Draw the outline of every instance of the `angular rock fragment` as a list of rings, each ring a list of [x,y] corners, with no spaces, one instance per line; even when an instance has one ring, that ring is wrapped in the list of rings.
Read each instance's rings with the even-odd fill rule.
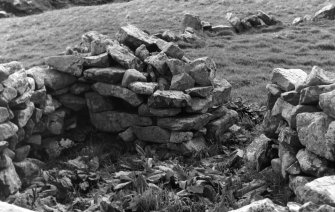
[[[23,146],[22,146],[18,148],[15,149],[15,156],[14,161],[16,162],[20,162],[27,158],[27,157],[29,153],[31,148],[30,145],[25,145]]]
[[[10,163],[9,167],[0,171],[0,198],[3,199],[7,198],[9,195],[14,194],[20,189],[22,184],[19,177],[16,172],[13,164],[8,156],[3,156],[6,157],[7,157],[10,162]]]
[[[278,85],[282,90],[286,91],[290,91],[295,89],[297,85],[299,85],[303,83],[307,76],[307,73],[300,69],[289,69],[277,68],[272,71],[272,73],[271,82]]]
[[[94,67],[105,68],[110,66],[110,63],[108,53],[105,53],[101,54],[93,56],[87,56],[83,58],[83,66],[86,67]]]
[[[319,97],[319,104],[322,110],[328,115],[334,118],[335,118],[335,101],[334,103],[335,97],[335,90],[333,91],[321,94]]]
[[[181,131],[198,130],[203,128],[210,120],[212,115],[208,113],[204,114],[194,115],[183,117],[179,117],[163,118],[159,118],[157,121],[157,125],[165,129],[176,131]]]
[[[55,135],[59,135],[63,133],[64,127],[64,119],[66,115],[66,112],[63,110],[60,109],[48,114],[48,117],[46,127],[51,134]]]
[[[162,91],[158,90],[148,99],[148,103],[149,107],[160,108],[164,108],[168,107],[177,108],[184,107],[190,104],[191,98],[188,94],[184,94],[183,92],[179,91]]]
[[[335,91],[335,84],[332,84],[328,85],[324,85],[312,86],[305,88],[300,91],[300,95],[299,104],[306,105],[317,105],[319,102],[319,98],[321,94],[333,91],[334,89]]]
[[[71,55],[63,55],[61,56],[56,56],[48,57],[46,60],[46,64],[55,69],[58,71],[73,75],[73,76],[80,77],[82,74],[83,68],[83,64],[84,62],[82,58],[77,56]]]
[[[163,48],[162,52],[166,54],[167,56],[178,59],[182,59],[184,55],[184,52],[175,44],[171,42],[170,42],[166,44]]]
[[[121,85],[124,87],[128,87],[130,83],[135,82],[146,82],[147,80],[145,76],[140,72],[134,69],[128,69],[125,73],[123,77]]]
[[[266,198],[261,200],[255,201],[250,204],[235,210],[231,210],[231,212],[241,212],[266,211],[280,212],[284,212],[286,211],[285,207],[278,205],[272,202],[270,199]]]
[[[111,96],[115,97],[120,98],[129,103],[130,105],[135,106],[135,107],[140,105],[143,101],[142,97],[130,90],[129,89],[114,85],[98,82],[93,85],[92,88],[101,95],[104,96]]]
[[[203,57],[205,58],[199,58],[193,61],[192,60],[191,67],[192,67],[189,73],[192,78],[194,79],[196,84],[202,86],[207,86],[212,85],[214,79],[216,74],[216,66],[215,62],[211,59],[207,57]]]
[[[28,89],[29,85],[26,72],[24,71],[18,71],[11,75],[5,80],[2,82],[3,86],[9,88],[13,88],[17,90],[18,95],[23,95],[26,91]]]
[[[152,121],[150,118],[146,117],[141,117],[135,114],[113,111],[104,111],[106,112],[96,113],[90,113],[91,123],[99,130],[106,132],[120,132],[125,130],[130,127],[135,126],[148,126],[152,125]]]
[[[171,83],[170,89],[173,90],[183,91],[187,89],[192,88],[194,87],[195,81],[190,75],[186,73],[181,73],[183,74],[173,75]]]
[[[325,85],[329,85],[335,83],[335,80],[328,77],[325,71],[317,66],[313,66],[313,67],[310,73],[309,73],[304,81],[296,87],[296,91],[300,92],[303,88],[309,87],[312,86]]]
[[[141,60],[136,57],[130,50],[120,45],[114,44],[116,45],[108,46],[107,51],[108,49],[108,53],[114,61],[115,61],[123,67],[127,69],[131,69],[142,70],[142,64]]]
[[[315,13],[314,18],[313,16],[313,20],[326,19],[334,20],[335,18],[335,5],[333,4],[329,4],[327,5]]]
[[[217,80],[219,79],[214,79],[213,99],[213,101],[214,106],[220,106],[225,103],[226,103],[230,100],[230,96],[232,88],[231,84],[228,81],[224,79]]]
[[[33,114],[35,107],[33,103],[31,101],[24,110],[18,110],[14,111],[15,116],[14,123],[18,125],[18,127],[24,127]]]
[[[150,65],[155,68],[155,69],[158,73],[162,75],[166,75],[168,71],[169,70],[166,61],[167,63],[168,58],[166,54],[161,52],[161,53],[154,55],[150,56],[145,59],[145,63],[146,63]]]
[[[132,127],[129,127],[128,129],[118,134],[121,139],[125,142],[132,142],[136,140],[136,137],[133,131]]]
[[[212,86],[207,86],[205,87],[196,87],[188,89],[187,89],[184,91],[192,97],[206,98],[212,94],[213,88]]]
[[[0,64],[0,82],[1,82],[7,79],[8,77],[16,72],[24,69],[23,65],[19,62],[15,61],[12,61],[12,62]]]
[[[129,25],[121,27],[116,35],[117,40],[121,43],[122,43],[135,50],[137,48],[143,44],[148,48],[152,48],[155,44],[155,40],[146,33],[135,26],[131,25]]]
[[[95,81],[109,83],[113,84],[117,84],[121,82],[126,71],[125,69],[118,67],[109,67],[107,68],[91,68],[84,71],[84,77],[85,79]]]
[[[136,48],[135,52],[135,56],[136,56],[142,60],[143,61],[148,57],[150,56],[150,52],[149,52],[144,44],[142,44],[142,45],[137,48]]]
[[[299,104],[300,94],[298,92],[294,91],[287,91],[289,92],[285,92],[281,94],[281,98],[285,101],[295,106]]]
[[[190,105],[186,107],[185,111],[188,113],[206,113],[213,105],[213,97],[211,96],[206,97],[208,98],[201,98],[193,97],[190,102]]]
[[[128,87],[129,89],[138,94],[145,95],[152,95],[158,88],[158,83],[152,82],[132,82],[134,83],[130,83]]]
[[[189,73],[191,66],[189,64],[177,59],[172,58],[167,60],[166,63],[172,75],[176,75],[184,73]]]

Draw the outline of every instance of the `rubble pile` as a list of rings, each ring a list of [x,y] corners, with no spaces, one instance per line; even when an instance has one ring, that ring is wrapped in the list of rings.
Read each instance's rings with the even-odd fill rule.
[[[75,47],[67,48],[65,54],[48,57],[45,61],[47,66],[25,69],[20,62],[12,62],[0,65],[0,100],[1,104],[0,145],[1,162],[0,173],[0,198],[3,199],[17,191],[22,184],[26,184],[40,174],[41,160],[57,158],[63,150],[73,146],[77,143],[85,141],[85,135],[90,132],[86,126],[91,126],[98,131],[115,134],[126,144],[137,144],[143,147],[154,146],[187,155],[207,147],[206,141],[223,141],[226,132],[238,119],[237,113],[223,105],[230,99],[231,85],[224,79],[219,80],[215,79],[216,67],[214,61],[207,57],[190,60],[176,44],[151,36],[131,24],[120,28],[115,40],[96,32],[87,32],[82,37],[82,43]]]
[[[298,202],[308,204],[308,207],[295,204],[287,207],[310,208],[298,211],[323,211],[318,207],[329,208],[324,211],[333,211],[335,204],[334,192],[335,156],[334,120],[335,116],[334,110],[335,86],[335,81],[334,74],[326,71],[316,66],[314,66],[309,74],[299,69],[289,69],[277,68],[272,71],[271,83],[266,86],[268,93],[267,106],[268,110],[263,121],[264,134],[254,141],[246,150],[248,159],[259,171],[270,165],[274,171],[284,179],[289,181],[289,186],[296,196]],[[274,156],[273,152],[278,153]],[[297,211],[293,209],[289,211]]]

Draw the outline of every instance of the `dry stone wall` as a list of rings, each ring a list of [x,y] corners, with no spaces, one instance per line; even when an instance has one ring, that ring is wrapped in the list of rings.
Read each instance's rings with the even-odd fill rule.
[[[83,35],[81,44],[74,47],[67,48],[66,53],[46,58],[47,66],[25,69],[20,62],[12,62],[0,65],[0,192],[0,198],[2,199],[15,192],[22,186],[39,174],[40,160],[57,158],[62,150],[85,140],[86,125],[92,125],[99,131],[116,134],[126,143],[142,142],[146,145],[155,145],[178,152],[184,155],[205,148],[207,140],[222,141],[225,132],[237,121],[237,113],[223,106],[230,98],[231,86],[228,81],[215,79],[216,69],[215,61],[207,57],[190,60],[176,44],[151,36],[131,24],[120,28],[115,40],[96,32],[89,32]],[[77,137],[75,131],[79,128],[81,133]]]
[[[334,193],[335,177],[335,168],[334,164],[335,158],[335,140],[334,121],[335,115],[334,110],[335,106],[334,102],[335,94],[334,90],[335,80],[333,73],[327,72],[316,66],[314,66],[311,71],[307,73],[299,69],[286,69],[278,68],[273,70],[271,79],[271,83],[266,86],[268,93],[267,107],[268,109],[263,124],[264,134],[253,142],[247,149],[247,155],[249,160],[260,170],[271,165],[273,170],[289,182],[289,185],[301,203],[306,203],[307,205],[288,205],[289,208],[298,207],[299,211],[304,210],[301,208],[309,207],[308,211],[320,211],[319,206],[326,204],[327,211],[334,211],[335,203]],[[269,154],[271,152],[277,152],[277,155]]]

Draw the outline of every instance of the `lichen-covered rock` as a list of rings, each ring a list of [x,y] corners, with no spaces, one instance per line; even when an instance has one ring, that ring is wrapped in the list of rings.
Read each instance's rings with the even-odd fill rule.
[[[166,54],[162,52],[161,53],[154,55],[150,56],[145,59],[145,63],[149,64],[150,65],[155,68],[155,69],[159,74],[163,75],[163,76],[167,74],[169,69],[167,64],[168,58]]]
[[[111,96],[116,97],[122,99],[127,102],[131,105],[137,107],[135,106],[139,106],[143,101],[143,98],[137,94],[130,90],[126,88],[124,88],[120,86],[104,83],[99,82],[94,84],[93,84],[92,88],[101,95],[104,96]]]
[[[226,103],[230,100],[230,96],[232,88],[231,84],[226,80],[224,79],[217,80],[219,79],[214,79],[213,84],[214,82],[213,96],[213,102],[214,106],[220,106],[225,103]]]
[[[70,74],[74,76],[79,77],[82,75],[83,67],[84,60],[80,57],[73,55],[62,55],[60,56],[56,56],[48,57],[46,60],[46,64],[55,69],[58,71]]]
[[[106,112],[96,113],[90,113],[90,115],[91,123],[99,130],[106,132],[119,132],[123,131],[132,126],[150,126],[152,125],[152,121],[150,118],[146,117],[141,117],[136,114],[132,114],[123,112],[113,111],[104,111]]]
[[[0,82],[1,82],[5,80],[11,75],[18,71],[23,70],[24,68],[22,64],[22,63],[16,61],[12,61],[12,62],[0,64]]]
[[[307,73],[300,69],[289,69],[277,68],[272,71],[272,73],[271,82],[278,85],[282,90],[286,91],[290,91],[295,89],[297,85],[302,84],[306,78],[307,77]]]
[[[207,57],[203,57],[205,58],[199,58],[191,62],[191,64],[190,64],[192,68],[190,70],[189,75],[194,79],[196,84],[202,86],[209,86],[213,84],[213,81],[216,75],[216,66],[215,62],[211,59]]]
[[[164,91],[158,90],[148,99],[148,103],[149,107],[160,108],[164,108],[168,107],[177,108],[184,107],[190,104],[191,98],[188,94],[184,94],[182,91]]]
[[[114,61],[115,61],[123,67],[127,69],[131,69],[142,70],[142,65],[143,65],[140,59],[135,56],[130,50],[120,45],[114,44],[115,45],[108,46],[107,51],[108,49],[108,53]]]
[[[157,125],[161,127],[162,128],[175,131],[181,131],[198,130],[202,129],[210,120],[212,116],[211,114],[207,113],[205,114],[193,115],[189,116],[181,117],[159,118],[157,121]]]
[[[335,154],[334,156],[335,148],[335,121],[322,112],[318,112],[316,113],[302,113],[297,116],[297,129],[299,137],[301,144],[305,146],[307,150],[308,150],[319,156],[335,162]]]
[[[150,56],[150,52],[149,52],[144,44],[142,44],[142,45],[137,48],[136,48],[135,52],[135,56],[136,56],[142,60],[143,61],[148,57]]]
[[[126,71],[124,68],[116,67],[109,67],[107,68],[92,68],[85,70],[83,74],[85,79],[95,81],[109,83],[113,84],[117,84],[121,82]]]
[[[14,119],[14,123],[18,125],[18,127],[24,127],[33,114],[35,107],[33,103],[31,102],[29,103],[28,103],[26,108],[22,110],[15,110],[14,113],[15,117]]]
[[[2,82],[3,86],[7,88],[13,88],[17,90],[18,95],[23,95],[27,90],[29,86],[29,82],[28,81],[26,72],[22,70],[22,71],[15,72],[14,74],[10,75],[7,79]]]

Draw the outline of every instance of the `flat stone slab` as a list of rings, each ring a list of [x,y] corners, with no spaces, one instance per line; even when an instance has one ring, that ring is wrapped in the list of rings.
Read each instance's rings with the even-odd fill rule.
[[[136,114],[132,114],[123,112],[113,111],[104,111],[106,112],[96,113],[90,113],[90,115],[91,123],[99,130],[106,132],[110,132],[117,133],[125,130],[130,127],[135,126],[150,126],[153,124],[151,119],[147,117],[141,117]]]
[[[49,57],[45,60],[46,64],[55,69],[61,72],[67,73],[77,77],[79,77],[82,75],[83,67],[84,60],[80,57],[73,55],[63,55],[59,56],[55,56]]]
[[[101,54],[93,56],[87,56],[83,58],[84,62],[83,65],[86,67],[96,67],[105,68],[110,66],[110,63],[108,53],[104,53],[102,54]]]
[[[136,107],[140,105],[143,101],[142,97],[130,90],[126,88],[124,88],[120,86],[110,84],[99,82],[94,84],[93,84],[92,88],[101,95],[104,96],[111,96],[115,97],[120,98],[127,102],[131,105]]]
[[[192,97],[195,97],[206,98],[211,95],[214,88],[211,86],[208,86],[204,87],[196,87],[188,89],[187,89],[184,91]]]
[[[168,143],[170,140],[171,132],[167,130],[161,128],[157,126],[139,127],[134,126],[133,129],[133,131],[136,136],[139,140],[156,143]]]
[[[149,107],[160,108],[165,108],[169,107],[176,108],[184,107],[190,104],[191,98],[188,94],[186,94],[181,91],[165,91],[157,90],[153,95],[149,97],[148,102]]]
[[[90,80],[95,81],[109,83],[113,84],[117,84],[121,82],[126,71],[124,68],[118,67],[110,67],[106,68],[91,68],[84,71],[84,77],[86,80]]]
[[[286,91],[290,91],[295,89],[296,87],[297,86],[303,83],[307,77],[307,73],[300,69],[289,69],[277,68],[272,71],[271,83],[276,84],[283,90]]]
[[[183,117],[179,117],[163,118],[159,118],[157,121],[157,125],[165,129],[176,131],[181,131],[198,130],[202,129],[210,120],[212,116],[211,114],[207,113],[205,114],[194,115]]]

